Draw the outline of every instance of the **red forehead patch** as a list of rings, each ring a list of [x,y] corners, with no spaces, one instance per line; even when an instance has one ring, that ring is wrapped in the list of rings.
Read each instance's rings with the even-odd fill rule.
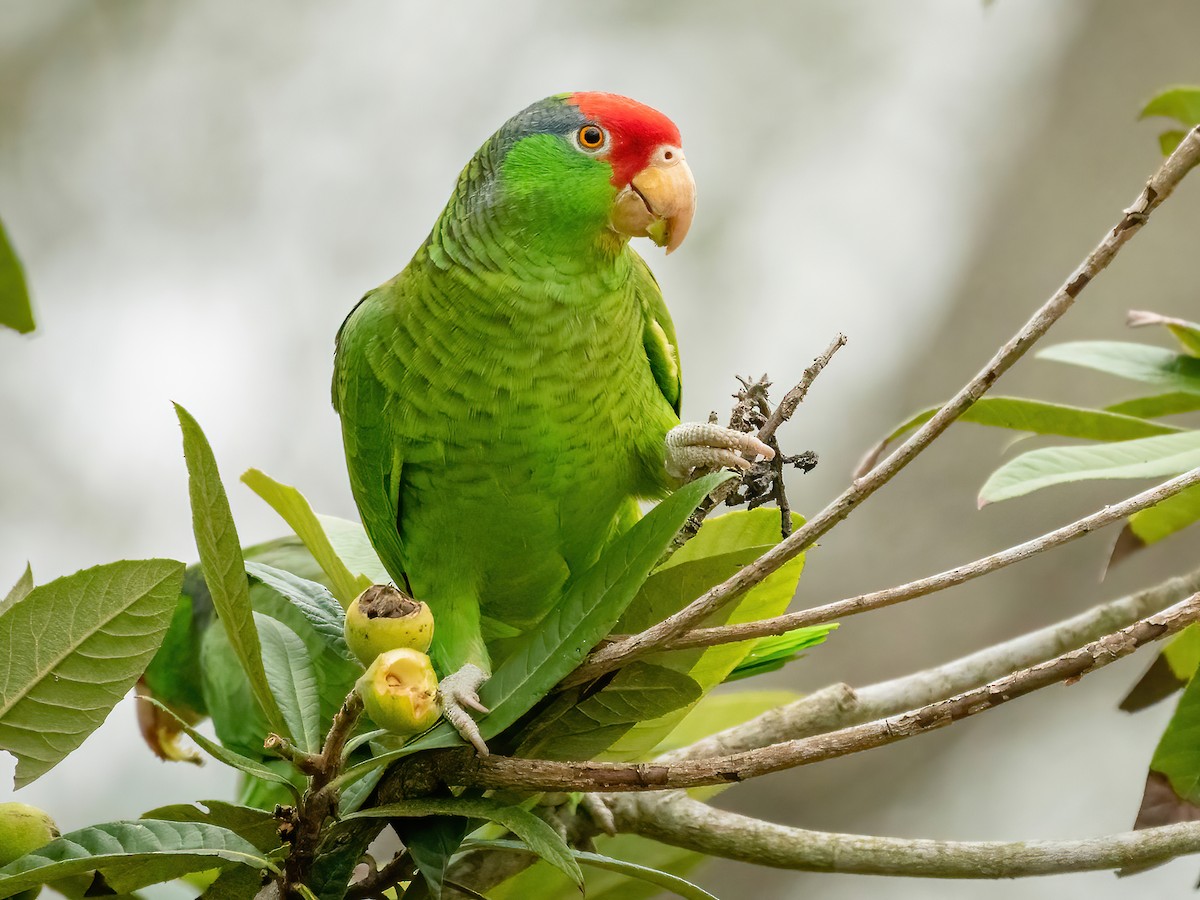
[[[680,131],[671,120],[656,110],[624,96],[601,92],[578,92],[571,95],[570,100],[589,119],[604,127],[610,135],[611,145],[606,157],[614,169],[612,183],[619,187],[625,186],[648,162],[653,151],[663,144],[681,147]]]

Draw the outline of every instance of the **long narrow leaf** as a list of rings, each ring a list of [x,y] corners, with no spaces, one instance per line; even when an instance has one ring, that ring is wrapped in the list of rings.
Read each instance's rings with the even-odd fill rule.
[[[252,614],[244,559],[235,525],[213,452],[201,428],[187,410],[175,404],[183,436],[184,450],[189,476],[189,488],[196,541],[207,587],[230,644],[249,679],[251,691],[271,728],[281,735],[291,738],[286,722],[272,693],[263,667],[261,645]]]
[[[82,743],[133,685],[161,643],[180,592],[184,563],[168,560],[123,561],[88,569],[35,588],[0,617],[0,746],[17,756],[16,787],[22,787],[48,771]]]
[[[1127,325],[1134,328],[1158,325],[1167,328],[1180,344],[1183,350],[1191,356],[1200,356],[1200,324],[1187,320],[1166,316],[1148,311],[1130,310],[1127,317]]]
[[[496,822],[516,835],[524,842],[521,846],[559,869],[581,887],[583,882],[582,874],[565,841],[551,826],[530,812],[518,806],[507,805],[495,800],[480,798],[433,798],[409,800],[348,814],[343,819],[410,817],[441,815],[459,816]]]
[[[683,878],[656,869],[582,850],[571,849],[571,855],[581,864],[603,870],[616,872],[632,879],[643,881],[672,892],[685,900],[718,900],[715,896]],[[487,841],[473,841],[464,842],[463,850],[501,850],[523,853],[537,853],[530,848],[518,842],[501,840]]]
[[[320,750],[320,693],[316,671],[305,644],[297,634],[281,622],[267,615],[255,613],[254,617],[262,643],[264,669],[273,694],[279,705],[290,732],[300,748],[310,753]]]
[[[200,871],[224,863],[236,863],[262,870],[277,871],[274,865],[251,844],[227,829],[202,823],[136,820],[115,822],[81,829],[65,835],[0,869],[0,895],[8,896],[19,891],[73,875],[117,865],[127,872],[127,864],[140,862],[150,867],[165,859],[182,860],[187,871]],[[173,864],[166,878],[176,878],[180,871]]]
[[[706,495],[734,474],[722,471],[708,475],[677,490],[607,548],[597,563],[568,588],[562,600],[537,628],[527,633],[519,647],[504,662],[480,691],[481,701],[493,711],[480,722],[485,737],[495,736],[514,722],[582,661],[588,652],[611,631],[675,535]]]
[[[1144,545],[1155,543],[1191,525],[1200,520],[1200,487],[1192,487],[1130,517],[1128,527]]]
[[[1018,497],[1054,485],[1083,480],[1104,479],[1155,478],[1179,475],[1200,465],[1200,431],[1185,432],[1099,446],[1042,448],[1020,455],[994,472],[980,490],[980,505]]]
[[[246,562],[246,571],[252,577],[270,587],[291,602],[308,621],[314,632],[320,636],[334,654],[360,670],[362,666],[347,647],[344,636],[344,611],[323,586],[290,573],[261,563]]]
[[[181,719],[168,707],[151,697],[141,696],[137,701],[151,703],[176,719],[181,729],[203,750],[215,759],[250,776],[266,781],[283,785],[299,800],[300,793],[288,778],[259,761],[235,752],[213,741]]]
[[[4,614],[7,609],[27,596],[33,589],[34,585],[31,567],[27,562],[26,568],[21,576],[0,603],[0,615]]]
[[[330,539],[304,495],[294,487],[277,482],[259,470],[251,468],[244,473],[240,479],[273,508],[287,523],[300,538],[329,578],[333,588],[332,593],[345,609],[356,596],[371,585],[370,578],[352,573],[335,551]]]
[[[985,397],[978,400],[960,417],[961,421],[1024,432],[1101,441],[1120,441],[1168,433],[1179,430],[1175,427],[1147,421],[1110,410],[1099,410],[1013,397]],[[893,443],[932,418],[941,407],[933,406],[919,412],[898,426],[871,451],[861,468],[870,468]]]
[[[1114,565],[1133,554],[1200,521],[1200,485],[1185,490],[1129,517],[1113,548],[1109,561],[1109,566]]]
[[[1190,85],[1177,85],[1163,90],[1148,101],[1139,114],[1139,119],[1157,116],[1172,118],[1187,126],[1200,124],[1200,86]]]
[[[706,495],[734,474],[718,471],[680,488],[606,548],[600,559],[568,587],[563,597],[538,627],[527,632],[520,647],[510,654],[480,691],[481,702],[492,711],[478,721],[483,738],[490,739],[514,723],[580,663],[589,651],[610,632],[679,529]],[[338,785],[349,783],[378,767],[415,752],[459,745],[463,742],[453,727],[444,721],[408,746],[383,754],[347,770],[338,780]]]
[[[1037,358],[1080,366],[1128,379],[1156,385],[1169,390],[1200,393],[1200,359],[1153,346],[1128,342],[1087,341],[1068,343],[1050,347],[1038,352]]]
[[[21,333],[27,333],[34,330],[35,324],[24,274],[22,267],[12,247],[2,222],[0,222],[0,326],[11,328]]]
[[[1200,410],[1200,393],[1191,393],[1180,391],[1175,391],[1136,398],[1107,406],[1106,411],[1139,418],[1155,418],[1164,416],[1181,414]]]

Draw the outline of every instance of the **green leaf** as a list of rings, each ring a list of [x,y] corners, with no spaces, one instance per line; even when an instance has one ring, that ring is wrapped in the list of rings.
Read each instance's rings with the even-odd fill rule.
[[[167,629],[183,578],[184,564],[171,560],[122,561],[88,569],[34,588],[23,600],[8,607],[0,618],[0,642],[6,660],[0,670],[0,746],[17,757],[16,787],[27,785],[61,761],[101,724],[115,704],[127,693],[151,659]]]
[[[1127,325],[1134,328],[1158,325],[1166,327],[1178,341],[1185,352],[1193,357],[1200,356],[1200,325],[1187,320],[1164,316],[1153,312],[1137,310],[1130,310],[1127,316]]]
[[[980,505],[1018,497],[1053,485],[1084,480],[1104,479],[1155,478],[1179,475],[1200,465],[1200,431],[1185,432],[1099,446],[1042,448],[1022,454],[993,472],[979,493]]]
[[[482,819],[500,824],[525,842],[521,847],[535,854],[565,874],[581,887],[583,882],[582,874],[565,841],[552,827],[532,813],[518,806],[507,805],[493,799],[443,798],[408,800],[360,811],[343,816],[343,821],[365,818],[418,817],[438,815],[460,816],[475,819]]]
[[[271,728],[282,736],[292,738],[280,709],[272,694],[263,665],[259,636],[255,628],[241,546],[227,498],[211,448],[198,423],[183,407],[175,404],[183,436],[184,451],[189,475],[189,490],[196,541],[207,586],[231,647],[248,678],[251,692]]]
[[[247,573],[259,583],[251,591],[252,604],[255,610],[277,619],[297,634],[304,644],[316,675],[320,698],[320,714],[323,720],[330,719],[341,705],[363,670],[363,666],[351,653],[346,645],[343,632],[344,612],[324,586],[269,566],[247,562]]]
[[[686,605],[780,542],[778,511],[762,508],[731,513],[707,520],[697,535],[647,580],[643,590],[619,625],[622,631],[639,632]],[[758,620],[783,613],[792,600],[804,566],[805,555],[800,554],[736,601],[704,619],[702,628]],[[671,667],[697,681],[703,693],[721,683],[752,649],[755,643],[747,641],[700,649],[651,654],[643,661]],[[684,719],[690,707],[683,707],[666,715],[639,721],[605,755],[621,759],[642,758]],[[800,525],[804,519],[793,515],[793,524]]]
[[[494,737],[513,724],[579,664],[616,623],[674,537],[704,497],[734,474],[720,471],[700,478],[674,492],[605,549],[599,560],[566,588],[563,596],[538,627],[527,632],[480,690],[480,701],[492,711],[478,721],[485,740]],[[406,747],[380,755],[343,773],[337,784],[346,784],[380,766],[419,750],[461,745],[462,741],[453,727],[444,721]]]
[[[264,740],[270,732],[282,733],[268,723],[253,695],[248,677],[243,668],[224,628],[216,624],[205,631],[201,645],[201,685],[209,715],[212,720],[217,737],[224,746],[244,756],[257,759],[264,756]]]
[[[688,712],[679,724],[651,753],[655,757],[672,750],[687,746],[715,733],[744,723],[766,711],[801,699],[802,695],[791,690],[729,690],[708,694]]]
[[[153,704],[176,718],[182,730],[203,750],[215,759],[252,777],[285,786],[298,801],[300,793],[287,777],[277,772],[262,762],[242,755],[211,740],[181,719],[168,707],[153,698],[141,697],[139,701]]]
[[[1200,393],[1176,392],[1169,392],[1128,400],[1106,407],[1107,411],[1139,418],[1153,418],[1192,412],[1200,409]]]
[[[1159,137],[1160,151],[1164,157],[1170,156],[1178,147],[1188,133],[1182,130],[1171,129],[1160,133]]]
[[[1172,118],[1187,126],[1200,124],[1200,86],[1178,85],[1163,90],[1148,101],[1142,109],[1139,115],[1142,119],[1155,116]]]
[[[5,326],[25,334],[34,330],[35,324],[25,279],[22,267],[12,247],[2,222],[0,222],[0,326]]]
[[[1191,804],[1200,804],[1200,680],[1193,676],[1180,699],[1175,711],[1158,743],[1150,765],[1151,770],[1164,775],[1177,795]]]
[[[638,664],[624,668],[604,689],[581,698],[581,691],[563,692],[527,726],[517,755],[566,759],[592,758],[603,751],[620,759],[640,758],[674,728],[703,693],[722,681],[755,644],[751,641],[709,649],[655,654]],[[706,521],[698,534],[647,579],[617,626],[619,632],[638,632],[666,618],[773,547],[780,540],[778,512],[766,508],[726,514]],[[800,557],[732,605],[710,617],[704,624],[719,625],[731,620],[744,621],[780,613],[791,600],[804,562]]]
[[[371,584],[387,584],[391,582],[390,577],[375,551],[361,523],[334,516],[318,514],[317,519],[328,538],[336,554],[352,573],[360,573]]]
[[[607,857],[635,864],[682,878],[707,859],[702,854],[664,844],[635,835],[623,834],[615,837],[601,836],[595,840],[596,851]],[[554,869],[539,861],[516,876],[491,889],[487,894],[492,900],[578,900],[579,892],[577,887]],[[660,886],[589,866],[585,865],[586,900],[650,900],[664,896]],[[469,847],[480,846],[472,841]]]
[[[300,749],[310,753],[318,752],[321,742],[320,701],[317,675],[305,644],[297,634],[281,622],[267,615],[255,613],[254,617],[262,643],[262,661],[271,690],[279,705],[289,730]]]
[[[1200,393],[1200,359],[1153,346],[1129,342],[1085,341],[1058,345],[1044,349],[1037,354],[1038,358],[1089,368],[1123,378],[1156,385],[1172,391]]]
[[[445,877],[453,858],[470,828],[470,820],[461,816],[432,815],[419,818],[394,818],[390,820],[391,827],[406,849],[423,878],[429,894],[434,898],[441,898]]]
[[[361,670],[362,666],[349,650],[344,637],[344,610],[322,585],[261,563],[246,562],[246,571],[252,577],[275,591],[290,602],[308,622],[313,632],[320,637],[332,654]]]
[[[112,888],[124,892],[149,884],[178,877],[182,870],[198,871],[233,863],[276,872],[275,866],[251,844],[227,829],[202,823],[137,820],[115,822],[81,829],[65,835],[0,869],[0,895],[5,896],[69,876],[95,870],[103,872],[115,864],[123,876]],[[141,864],[141,871],[131,867],[131,863]]]
[[[332,593],[345,609],[364,590],[371,585],[371,580],[362,575],[353,575],[335,551],[330,539],[305,497],[295,487],[277,482],[259,470],[251,468],[243,474],[241,480],[273,508],[297,534],[329,578],[332,585]]]
[[[1162,654],[1176,678],[1186,682],[1192,679],[1200,665],[1200,625],[1193,623],[1178,634],[1164,647]]]
[[[1147,509],[1134,514],[1129,518],[1127,527],[1137,538],[1142,546],[1153,544],[1193,524],[1200,519],[1200,485],[1185,490]]]
[[[571,853],[578,862],[587,866],[618,873],[628,878],[640,880],[672,892],[685,900],[718,900],[713,895],[680,877],[648,867],[586,851],[571,849]],[[496,840],[498,841],[469,841],[464,844],[464,849],[475,850],[503,850],[529,853],[534,851],[517,842]]]
[[[156,808],[145,813],[140,818],[176,822],[197,822],[229,829],[264,853],[280,846],[282,842],[278,833],[280,821],[267,811],[218,800],[204,800],[193,803],[173,804]]]
[[[244,900],[257,895],[261,887],[262,876],[259,871],[243,866],[234,866],[226,869],[206,888],[201,896],[202,900]]]
[[[797,659],[802,651],[823,643],[829,634],[838,627],[836,622],[822,625],[798,628],[781,635],[765,637],[757,641],[743,659],[725,678],[726,683],[779,670],[788,663]]]
[[[641,720],[661,717],[695,703],[703,696],[700,686],[690,677],[667,667],[637,660],[624,666],[604,689],[581,701],[576,693],[568,692],[558,698],[524,730],[515,755],[524,757],[565,759],[588,759],[611,746]]]
[[[1178,429],[1107,410],[1098,410],[1012,397],[985,397],[978,400],[962,414],[961,421],[1025,432],[1102,441],[1119,441],[1167,433]],[[872,450],[862,467],[869,468],[881,457],[891,444],[930,420],[942,406],[938,405],[922,410],[898,426]]]
[[[27,597],[33,589],[34,585],[31,567],[28,562],[25,571],[0,603],[0,617],[4,614],[7,609]]]

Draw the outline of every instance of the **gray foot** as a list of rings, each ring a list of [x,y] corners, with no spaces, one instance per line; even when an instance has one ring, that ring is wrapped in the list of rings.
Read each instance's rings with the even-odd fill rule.
[[[468,709],[485,714],[490,710],[480,703],[477,690],[490,677],[478,666],[469,663],[440,681],[438,697],[443,714],[463,738],[473,745],[480,756],[488,756],[489,752],[477,724]]]
[[[753,435],[709,423],[685,423],[671,429],[666,436],[665,466],[668,474],[677,479],[686,480],[698,469],[727,467],[744,471],[749,470],[756,455],[768,460],[774,457],[774,450]]]

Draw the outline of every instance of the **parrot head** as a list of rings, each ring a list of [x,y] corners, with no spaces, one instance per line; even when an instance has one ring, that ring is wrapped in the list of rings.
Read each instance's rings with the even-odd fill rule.
[[[482,148],[473,165],[484,159],[493,176],[476,183],[467,207],[484,208],[515,226],[525,237],[553,240],[567,250],[581,242],[621,246],[631,237],[647,237],[670,253],[684,241],[695,209],[695,184],[682,150],[679,129],[663,114],[629,98],[601,92],[580,92],[555,95],[530,106],[510,119]]]

